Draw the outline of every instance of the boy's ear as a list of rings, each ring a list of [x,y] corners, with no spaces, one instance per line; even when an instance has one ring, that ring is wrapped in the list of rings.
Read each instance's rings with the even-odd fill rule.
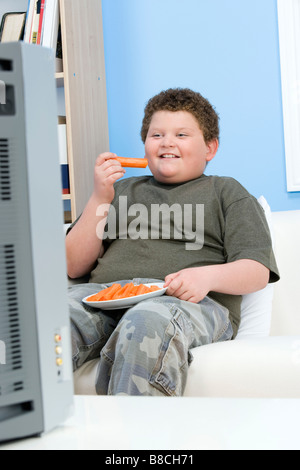
[[[207,144],[207,148],[206,161],[208,162],[212,160],[215,156],[218,150],[219,144],[219,143],[218,139],[214,139]]]

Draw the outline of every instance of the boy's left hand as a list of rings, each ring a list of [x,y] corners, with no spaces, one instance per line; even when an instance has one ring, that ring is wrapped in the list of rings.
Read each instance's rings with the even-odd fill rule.
[[[193,268],[188,268],[166,276],[165,281],[165,287],[167,287],[167,295],[174,296],[182,300],[198,303],[211,291],[233,295],[245,295],[265,288],[269,281],[270,275],[270,270],[262,264],[252,259],[242,259],[231,262],[217,265],[210,265]]]
[[[209,273],[210,270],[207,270],[206,267],[202,267],[198,268],[190,268],[182,270],[176,273],[169,274],[165,279],[165,283],[164,287],[168,287],[166,294],[171,296],[175,296],[181,300],[189,301],[195,303],[199,303],[211,290],[210,286]]]

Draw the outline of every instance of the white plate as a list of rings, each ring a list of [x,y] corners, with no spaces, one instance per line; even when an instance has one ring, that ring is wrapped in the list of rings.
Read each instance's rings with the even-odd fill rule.
[[[132,297],[129,297],[121,299],[105,301],[96,301],[92,302],[86,300],[94,294],[92,294],[86,297],[82,300],[88,306],[105,310],[113,310],[118,309],[129,308],[141,301],[151,298],[162,296],[166,292],[167,288],[163,288],[164,283],[149,283],[144,285],[149,287],[156,286],[160,288],[160,290]]]

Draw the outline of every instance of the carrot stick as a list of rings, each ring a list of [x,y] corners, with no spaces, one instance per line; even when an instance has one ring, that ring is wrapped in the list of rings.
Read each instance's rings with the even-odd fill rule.
[[[127,284],[125,285],[115,294],[114,299],[114,300],[118,299],[122,299],[125,291],[127,287]]]
[[[149,292],[146,291],[150,288],[146,288],[148,287],[142,284],[139,287],[139,289],[137,293],[137,295],[142,295]]]
[[[122,288],[120,284],[113,284],[111,290],[103,296],[102,300],[106,300],[105,301],[109,300],[113,300],[115,295],[116,295],[118,291],[122,289]]]
[[[97,294],[93,295],[87,298],[87,301],[92,302],[98,301],[99,295],[100,294]]]
[[[127,291],[127,296],[132,297],[138,295],[136,294],[138,287],[139,286],[132,285],[129,291],[128,293]]]
[[[89,299],[86,300],[91,301],[101,301],[104,296],[110,292],[113,286],[109,286],[111,287],[102,290],[96,294],[93,295],[87,298]]]
[[[122,167],[142,168],[146,168],[148,164],[148,160],[144,158],[130,158],[120,157],[116,157],[116,161],[117,159],[121,164]]]
[[[98,293],[98,301],[100,301],[104,300],[105,297],[109,295],[109,294],[112,290],[113,289],[113,285],[111,286],[110,287],[103,290]]]
[[[157,286],[151,286],[150,288],[152,293],[153,292],[160,290],[161,289]]]
[[[124,298],[130,296],[130,292],[132,288],[133,287],[134,287],[133,283],[129,283],[125,285],[127,286],[126,287],[123,293],[122,292],[122,297]]]
[[[138,286],[138,291],[137,289],[136,295],[142,295],[145,287],[142,283],[141,285]]]

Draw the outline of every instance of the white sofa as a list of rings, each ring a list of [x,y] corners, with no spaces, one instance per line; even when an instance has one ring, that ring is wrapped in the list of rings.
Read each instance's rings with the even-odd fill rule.
[[[212,397],[287,398],[300,398],[300,306],[298,301],[300,288],[300,211],[275,212],[270,214],[277,261],[281,276],[281,280],[273,286],[269,285],[267,289],[251,297],[245,297],[245,311],[248,303],[248,318],[244,317],[237,338],[233,341],[208,345],[192,350],[194,360],[190,367],[185,396]],[[98,363],[97,359],[86,364],[79,370],[74,373],[74,384],[75,394],[95,394],[94,381]]]

